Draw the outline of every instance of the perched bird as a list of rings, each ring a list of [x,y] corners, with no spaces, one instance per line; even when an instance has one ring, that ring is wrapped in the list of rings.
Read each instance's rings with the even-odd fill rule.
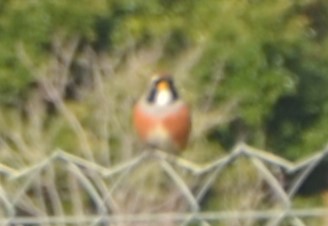
[[[160,74],[153,77],[149,89],[146,93],[137,103],[134,108],[133,116],[134,126],[140,138],[147,147],[159,149],[168,152],[176,154],[183,150],[186,146],[191,128],[191,118],[189,108],[181,99],[177,91],[171,76],[167,74]]]

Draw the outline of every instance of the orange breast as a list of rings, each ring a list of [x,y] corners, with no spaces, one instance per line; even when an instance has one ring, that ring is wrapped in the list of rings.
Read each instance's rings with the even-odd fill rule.
[[[164,116],[160,116],[156,115],[143,111],[142,107],[138,104],[134,107],[133,119],[135,128],[138,134],[143,142],[147,143],[154,132],[159,126],[165,130],[168,135],[173,147],[175,147],[176,151],[184,149],[186,146],[191,128],[191,119],[189,109],[186,105],[182,105],[175,111]]]

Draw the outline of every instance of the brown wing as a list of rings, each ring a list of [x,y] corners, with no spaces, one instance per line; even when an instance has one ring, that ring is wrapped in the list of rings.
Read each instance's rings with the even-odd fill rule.
[[[154,128],[154,126],[157,122],[156,118],[152,117],[148,114],[145,113],[139,103],[134,108],[133,117],[133,121],[136,131],[143,142],[147,142],[148,135]]]
[[[185,148],[187,144],[189,136],[191,129],[191,118],[189,109],[187,105],[181,105],[181,107],[175,112],[167,116],[163,119],[163,125],[169,132],[170,130],[171,137],[174,142],[178,147],[179,151]]]

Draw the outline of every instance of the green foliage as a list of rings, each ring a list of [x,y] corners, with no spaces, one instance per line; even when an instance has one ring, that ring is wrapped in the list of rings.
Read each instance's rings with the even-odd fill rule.
[[[49,55],[54,54],[52,47],[54,39],[62,32],[65,36],[81,36],[90,40],[94,39],[93,29],[94,21],[97,15],[102,15],[105,2],[100,0],[92,1],[92,7],[89,6],[89,1],[53,1],[49,0],[37,2],[28,0],[23,2],[14,0],[15,1],[4,1],[1,3],[0,22],[0,90],[1,102],[14,101],[15,98],[21,98],[30,84],[34,81],[38,75],[34,71],[28,70],[31,65],[40,65],[44,64],[45,60]]]
[[[213,132],[224,138],[221,142],[234,141],[242,137],[246,142],[285,153],[292,158],[298,157],[300,149],[303,154],[323,146],[326,141],[327,95],[327,77],[328,67],[326,63],[328,48],[326,26],[328,22],[328,6],[324,1],[316,0],[290,1],[280,0],[248,1],[212,0],[200,1],[126,0],[66,1],[62,0],[24,1],[1,1],[0,22],[0,100],[2,104],[21,103],[27,100],[32,84],[50,76],[46,73],[49,62],[58,57],[60,50],[65,50],[65,41],[77,37],[79,42],[71,64],[77,64],[87,45],[98,53],[106,51],[109,55],[118,57],[124,69],[126,56],[140,49],[145,49],[155,44],[163,46],[163,52],[157,64],[176,65],[177,59],[185,52],[202,45],[203,51],[198,60],[194,62],[190,70],[194,85],[193,92],[199,93],[196,100],[200,107],[209,97],[213,99],[211,106],[207,110],[214,111],[224,104],[231,102],[237,103],[234,113],[235,117],[224,125],[214,128]],[[73,72],[69,66],[69,81],[79,81],[80,75]],[[238,120],[240,127],[229,129]],[[59,40],[64,40],[62,49],[58,48]],[[207,90],[214,88],[214,92],[209,96]],[[212,83],[219,76],[220,83]],[[77,84],[77,89],[84,88]],[[177,61],[181,64],[189,62]]]
[[[217,65],[223,65],[223,78],[216,92],[217,103],[235,99],[239,102],[238,116],[246,130],[246,141],[257,145],[284,152],[291,157],[299,157],[301,148],[303,154],[322,147],[325,143],[325,130],[314,132],[313,127],[321,117],[325,118],[325,111],[319,106],[324,106],[326,101],[325,94],[327,66],[322,62],[326,60],[322,46],[322,42],[318,43],[315,36],[317,28],[313,27],[313,18],[306,13],[307,9],[319,4],[323,7],[315,9],[326,16],[327,7],[317,2],[294,3],[283,1],[256,1],[252,3],[243,1],[238,3],[238,7],[233,7],[226,3],[219,2],[217,8],[213,7],[204,13],[204,17],[214,16],[208,20],[212,23],[208,47],[196,70],[196,76],[204,83],[199,89],[204,91],[204,87],[209,86],[217,69]],[[225,9],[214,13],[209,13],[213,9]],[[314,137],[309,139],[308,130]],[[290,98],[292,103],[283,101]],[[284,121],[289,127],[283,126]],[[235,132],[230,136],[237,136]]]
[[[297,159],[323,147],[327,143],[328,131],[328,3],[324,0],[190,0],[186,1],[164,0],[12,0],[0,2],[0,123],[1,159],[9,165],[19,167],[44,159],[57,147],[109,167],[130,158],[137,153],[136,136],[132,133],[131,108],[143,90],[149,73],[162,67],[176,74],[178,85],[183,87],[182,92],[193,107],[193,128],[196,138],[184,154],[187,158],[203,162],[217,158],[237,142],[241,140],[258,147],[272,150],[292,159]],[[250,198],[247,208],[254,204],[254,197],[260,198],[262,178],[243,164],[240,169],[229,171],[213,189],[203,204],[209,209],[243,206],[243,197]],[[233,195],[222,202],[222,191]],[[128,180],[125,186],[133,191],[133,181]],[[160,185],[163,178],[158,178],[156,172],[148,178],[157,178]],[[161,196],[160,191],[155,189],[151,196]],[[142,172],[136,172],[136,178],[143,177]],[[237,178],[245,172],[248,177]]]

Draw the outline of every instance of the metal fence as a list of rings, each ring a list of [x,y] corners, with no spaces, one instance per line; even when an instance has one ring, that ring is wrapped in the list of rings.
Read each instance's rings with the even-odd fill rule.
[[[170,155],[160,151],[150,152],[144,152],[137,157],[131,160],[112,167],[104,167],[94,162],[88,161],[61,150],[55,151],[52,156],[37,164],[23,169],[14,169],[4,164],[0,165],[1,180],[0,193],[0,225],[7,225],[187,225],[293,225],[297,226],[310,225],[328,225],[328,209],[321,201],[309,206],[302,206],[295,204],[295,194],[317,167],[325,162],[328,155],[328,150],[321,151],[304,160],[293,163],[263,150],[258,150],[241,143],[231,153],[205,164],[198,164],[179,157]],[[250,186],[254,190],[240,184],[237,193],[229,192],[238,181],[244,177],[243,172],[245,166],[250,167],[257,173],[257,179],[250,179]],[[226,207],[224,203],[235,198],[228,195],[237,197],[249,196],[248,205],[241,204],[236,208]],[[239,177],[230,176],[224,176],[225,171],[241,164],[238,173]],[[227,189],[220,189],[217,183],[233,185]],[[214,207],[207,203],[222,202],[221,207]],[[319,180],[327,180],[327,175],[323,176]]]

